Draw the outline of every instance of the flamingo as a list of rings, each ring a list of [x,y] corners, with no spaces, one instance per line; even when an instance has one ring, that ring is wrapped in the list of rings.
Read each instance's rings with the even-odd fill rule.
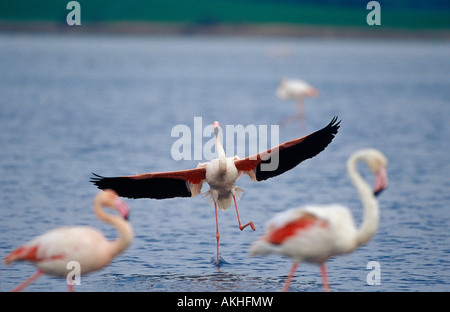
[[[309,206],[291,209],[277,214],[267,223],[267,233],[250,246],[250,255],[267,255],[273,253],[279,254],[295,259],[282,290],[287,292],[292,279],[297,269],[298,264],[302,261],[320,265],[324,291],[330,291],[325,263],[330,257],[350,253],[361,245],[369,242],[377,230],[379,219],[379,210],[376,196],[387,187],[388,180],[386,171],[387,159],[381,152],[375,149],[364,149],[356,152],[350,157],[347,163],[348,174],[358,192],[364,208],[364,214],[362,224],[358,229],[349,209],[339,204],[324,206]],[[366,162],[370,170],[375,176],[374,192],[357,170],[357,164],[361,161]]]
[[[133,239],[133,230],[127,220],[129,215],[129,207],[111,190],[105,190],[96,195],[93,202],[94,212],[99,219],[115,227],[119,233],[119,237],[114,241],[108,241],[100,232],[93,228],[84,226],[74,226],[62,227],[51,230],[44,234],[36,237],[13,251],[4,258],[4,262],[8,265],[15,261],[25,260],[30,262],[38,268],[37,272],[11,291],[21,291],[44,273],[61,277],[67,277],[69,272],[68,267],[73,268],[67,264],[76,260],[79,264],[80,274],[84,274],[101,269],[109,264],[114,258],[128,247]],[[103,206],[115,209],[122,216],[110,215],[103,211]],[[68,279],[68,291],[73,291],[73,282]]]
[[[340,121],[336,123],[338,117],[334,117],[330,123],[322,129],[303,137],[285,143],[261,153],[242,159],[236,156],[227,158],[219,137],[220,125],[217,121],[213,123],[213,129],[218,157],[209,162],[199,164],[197,168],[177,171],[149,173],[118,177],[105,177],[95,174],[90,181],[100,189],[114,189],[121,196],[131,198],[149,198],[160,199],[178,197],[192,197],[200,194],[204,181],[208,183],[210,187],[206,194],[214,205],[216,222],[217,260],[217,266],[219,266],[219,233],[217,209],[225,210],[234,204],[236,210],[239,228],[241,231],[248,226],[255,230],[254,222],[250,221],[242,227],[236,202],[236,198],[244,191],[235,184],[238,178],[246,174],[254,181],[262,181],[279,175],[293,168],[306,159],[314,157],[326,148],[333,139],[338,130]],[[271,158],[278,159],[278,167],[271,171],[265,170],[264,166],[271,162]]]
[[[306,82],[302,80],[296,79],[291,79],[283,77],[280,84],[277,89],[276,93],[278,97],[285,100],[290,99],[294,99],[297,107],[297,115],[285,118],[280,122],[282,125],[286,125],[295,119],[302,121],[304,118],[304,105],[303,100],[307,97],[318,97],[319,93],[316,89]]]

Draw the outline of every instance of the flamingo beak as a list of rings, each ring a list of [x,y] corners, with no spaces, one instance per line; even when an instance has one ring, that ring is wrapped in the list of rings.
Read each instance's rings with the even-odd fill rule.
[[[381,166],[376,173],[375,178],[374,195],[377,196],[385,189],[387,188],[388,183],[388,179],[386,170],[384,166]]]
[[[118,196],[115,201],[115,208],[124,219],[128,221],[129,220],[130,210],[129,206],[121,199]]]
[[[315,98],[319,96],[319,94],[318,90],[312,87],[308,89],[307,95],[310,97],[311,97]]]

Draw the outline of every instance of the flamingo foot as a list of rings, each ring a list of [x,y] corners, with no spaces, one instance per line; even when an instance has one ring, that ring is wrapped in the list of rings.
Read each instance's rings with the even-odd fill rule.
[[[237,216],[239,227],[239,228],[241,231],[246,227],[247,227],[249,224],[254,232],[256,229],[253,222],[251,221],[243,226],[242,227],[241,223],[237,206],[235,196],[233,196],[233,198],[236,210]]]
[[[210,263],[214,263],[218,268],[224,264],[229,264],[229,262],[228,262],[221,256],[220,255],[217,262],[217,258],[213,257],[210,258]]]
[[[250,226],[254,232],[256,229],[253,222],[251,221],[248,223],[243,226],[242,227],[239,223],[239,228],[241,231],[246,227],[250,225]]]

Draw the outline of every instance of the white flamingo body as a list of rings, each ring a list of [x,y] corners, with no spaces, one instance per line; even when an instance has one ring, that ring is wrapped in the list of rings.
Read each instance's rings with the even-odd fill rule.
[[[35,266],[46,273],[52,275],[62,277],[66,277],[68,272],[67,267],[68,261],[77,261],[80,265],[81,273],[84,274],[96,270],[105,266],[111,261],[113,255],[109,252],[110,248],[106,246],[109,242],[105,241],[103,234],[96,230],[88,227],[65,227],[52,230],[35,238],[22,247],[29,250],[36,249],[36,259]]]
[[[320,130],[303,137],[282,144],[264,152],[241,159],[237,156],[227,158],[219,138],[220,126],[219,122],[213,122],[213,128],[218,158],[205,163],[200,163],[197,168],[185,170],[142,174],[133,176],[115,177],[103,177],[95,174],[91,181],[101,189],[113,189],[121,196],[132,198],[151,198],[160,199],[176,197],[192,197],[200,194],[204,182],[208,183],[209,189],[206,193],[215,208],[216,220],[217,255],[217,265],[219,265],[219,238],[217,209],[224,210],[235,204],[240,231],[249,225],[255,231],[254,225],[251,221],[243,226],[241,224],[235,198],[239,198],[243,190],[235,185],[238,178],[246,174],[255,182],[262,181],[279,175],[293,168],[301,162],[318,154],[332,141],[339,127],[336,116],[327,126]],[[262,169],[263,165],[271,161],[271,158],[278,158],[278,166],[270,171]]]
[[[354,250],[357,246],[354,236],[357,230],[350,211],[345,207],[337,204],[326,206],[309,206],[288,210],[277,215],[267,224],[268,231],[282,230],[285,226],[293,226],[294,223],[305,218],[310,218],[315,220],[310,224],[298,225],[300,231],[299,235],[293,235],[288,237],[283,240],[282,244],[274,244],[264,240],[257,241],[252,247],[254,253],[260,255],[272,253],[276,253],[284,255],[294,259],[298,262],[304,262],[318,264],[322,264],[329,258],[334,255],[348,253]]]
[[[318,91],[308,83],[302,80],[298,79],[293,79],[283,78],[278,88],[276,93],[278,97],[285,100],[289,99],[293,99],[297,101],[301,101],[307,97],[318,97]]]
[[[60,277],[66,277],[69,272],[68,263],[72,261],[77,261],[80,266],[80,273],[83,274],[98,270],[108,265],[116,256],[127,248],[133,239],[133,231],[129,223],[124,219],[128,217],[129,211],[128,206],[118,198],[116,193],[112,191],[105,191],[99,193],[94,200],[94,210],[99,219],[116,227],[119,233],[119,237],[114,241],[108,241],[101,232],[93,228],[85,226],[70,226],[53,229],[33,239],[19,247],[6,256],[4,260],[6,264],[22,260],[31,262],[37,267],[38,272],[13,290],[17,291],[21,290],[38,277],[44,273]],[[118,210],[121,216],[109,215],[102,210],[102,205]],[[69,290],[72,290],[71,285],[69,285]]]
[[[207,194],[209,196],[213,203],[217,203],[219,209],[224,210],[233,205],[233,197],[239,194],[243,190],[236,186],[236,182],[240,175],[234,163],[235,157],[226,159],[226,169],[225,173],[220,173],[219,167],[220,159],[215,159],[207,163],[206,164],[206,171],[205,178],[210,188]]]
[[[309,206],[287,210],[276,215],[267,223],[267,233],[251,246],[250,255],[264,255],[276,253],[292,258],[294,263],[283,290],[287,290],[298,263],[303,262],[318,264],[321,266],[324,289],[328,290],[328,280],[326,274],[325,263],[330,257],[350,253],[361,245],[370,241],[377,229],[379,220],[379,209],[375,195],[381,192],[387,185],[387,176],[385,168],[387,164],[386,158],[379,151],[372,149],[360,150],[351,156],[347,164],[349,176],[359,193],[364,209],[363,221],[360,227],[356,227],[352,214],[348,208],[337,204],[325,206]],[[362,178],[357,170],[357,162],[364,160],[376,177],[374,192],[369,186],[366,181]]]

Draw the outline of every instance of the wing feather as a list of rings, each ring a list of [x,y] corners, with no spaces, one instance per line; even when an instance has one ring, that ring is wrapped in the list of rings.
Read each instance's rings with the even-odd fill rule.
[[[248,174],[255,181],[262,181],[279,175],[295,167],[304,160],[314,157],[324,150],[331,142],[337,133],[340,126],[340,121],[337,121],[337,117],[334,117],[328,125],[322,129],[300,138],[290,141],[281,144],[264,152],[241,159],[235,161],[236,168],[241,171]]]
[[[200,167],[193,169],[168,172],[161,172],[142,174],[132,176],[112,177],[104,177],[94,173],[90,181],[100,189],[111,189],[117,192],[119,196],[130,198],[146,198],[161,199],[177,197],[191,197],[199,194],[206,172],[205,168]]]

